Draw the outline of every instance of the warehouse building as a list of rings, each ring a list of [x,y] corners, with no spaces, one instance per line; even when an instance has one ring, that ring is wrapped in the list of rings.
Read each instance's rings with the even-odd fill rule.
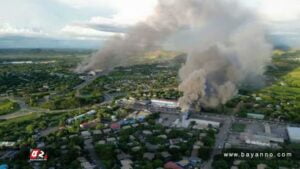
[[[287,127],[287,130],[289,138],[292,143],[300,143],[300,127]]]
[[[170,108],[175,108],[179,107],[178,102],[169,100],[163,100],[155,99],[151,99],[151,105],[155,107],[159,107]]]

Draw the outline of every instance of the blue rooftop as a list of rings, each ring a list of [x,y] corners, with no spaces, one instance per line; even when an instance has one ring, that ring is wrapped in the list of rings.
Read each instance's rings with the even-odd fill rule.
[[[2,164],[1,166],[0,164],[0,169],[8,169],[8,165],[4,164]]]

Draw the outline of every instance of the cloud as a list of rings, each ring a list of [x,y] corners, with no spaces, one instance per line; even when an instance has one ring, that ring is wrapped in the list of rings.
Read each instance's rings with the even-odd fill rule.
[[[126,31],[130,25],[122,21],[117,20],[114,18],[110,18],[99,16],[95,16],[97,17],[92,17],[89,21],[85,22],[80,22],[76,24],[80,25],[84,25],[100,31],[109,32],[122,33],[126,32]]]
[[[280,22],[292,21],[299,20],[300,18],[300,1],[298,0],[262,0],[264,1],[259,1],[260,6],[259,10],[264,19],[271,21]]]
[[[62,28],[60,32],[61,34],[65,36],[70,37],[77,39],[94,39],[94,40],[98,39],[103,40],[107,39],[107,38],[112,36],[117,35],[117,33],[111,32],[100,31],[92,28],[91,27],[87,27],[84,25],[74,24],[72,25],[68,25]]]
[[[53,0],[67,5],[68,5],[73,8],[80,9],[86,8],[95,9],[109,9],[114,12],[113,17],[114,19],[119,21],[123,23],[131,24],[135,24],[137,22],[142,20],[146,17],[150,15],[153,11],[158,1],[159,0]]]
[[[92,8],[99,7],[104,7],[102,6],[108,7],[113,5],[113,1],[115,0],[55,0],[55,1],[71,6],[69,7],[78,8],[83,8],[94,7]]]
[[[33,37],[44,37],[49,36],[48,34],[43,32],[43,31],[39,29],[27,28],[18,28],[11,25],[7,23],[2,23],[4,24],[0,25],[0,35],[1,37],[6,36],[16,36]]]

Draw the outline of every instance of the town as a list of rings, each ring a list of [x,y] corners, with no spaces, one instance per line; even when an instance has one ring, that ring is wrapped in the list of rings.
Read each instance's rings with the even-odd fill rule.
[[[238,96],[225,105],[214,109],[205,109],[199,110],[192,107],[188,110],[183,110],[179,107],[178,99],[181,95],[177,88],[177,71],[182,59],[181,55],[172,57],[166,62],[136,65],[128,67],[119,67],[107,75],[100,71],[93,71],[82,74],[74,74],[70,70],[82,56],[73,57],[70,51],[56,52],[64,57],[49,57],[44,61],[33,64],[28,62],[15,62],[11,65],[6,62],[1,69],[5,70],[15,68],[11,74],[2,74],[1,92],[0,109],[0,168],[46,168],[53,169],[58,168],[109,169],[113,168],[130,169],[197,169],[255,168],[259,169],[278,168],[299,168],[299,152],[297,148],[300,142],[300,126],[297,120],[298,116],[293,119],[288,119],[293,109],[285,110],[286,104],[297,105],[297,100],[287,101],[292,97],[298,97],[289,95],[274,103],[268,96],[270,89],[263,89],[263,91],[251,91],[241,90]],[[285,150],[286,158],[279,160],[225,158],[223,152],[240,152],[241,150],[250,151],[254,150],[261,151],[269,150],[273,152]],[[38,148],[44,150],[48,156],[48,160],[44,162],[29,161],[28,157],[30,149]],[[298,64],[282,58],[275,52],[274,63],[279,70],[284,62],[293,68]],[[280,80],[269,80],[276,85],[271,87],[289,86],[290,80],[284,77]],[[273,68],[269,69],[270,78],[278,75],[278,70],[272,72]],[[47,72],[38,71],[41,66],[48,66]],[[16,77],[13,83],[4,80],[11,77]],[[33,79],[39,75],[44,75],[44,79]],[[28,75],[24,76],[21,72],[28,69]],[[268,114],[270,109],[278,114]],[[81,51],[80,55],[87,55],[86,51]],[[70,60],[69,65],[64,64],[66,60]],[[297,69],[291,74],[296,76]],[[277,94],[272,97],[284,97]],[[10,89],[14,84],[16,89]],[[30,83],[35,83],[33,88]]]

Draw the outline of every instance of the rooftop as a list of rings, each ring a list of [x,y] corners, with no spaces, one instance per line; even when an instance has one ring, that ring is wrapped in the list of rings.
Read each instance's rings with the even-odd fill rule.
[[[287,127],[288,134],[290,138],[291,139],[295,139],[300,141],[300,127]]]

